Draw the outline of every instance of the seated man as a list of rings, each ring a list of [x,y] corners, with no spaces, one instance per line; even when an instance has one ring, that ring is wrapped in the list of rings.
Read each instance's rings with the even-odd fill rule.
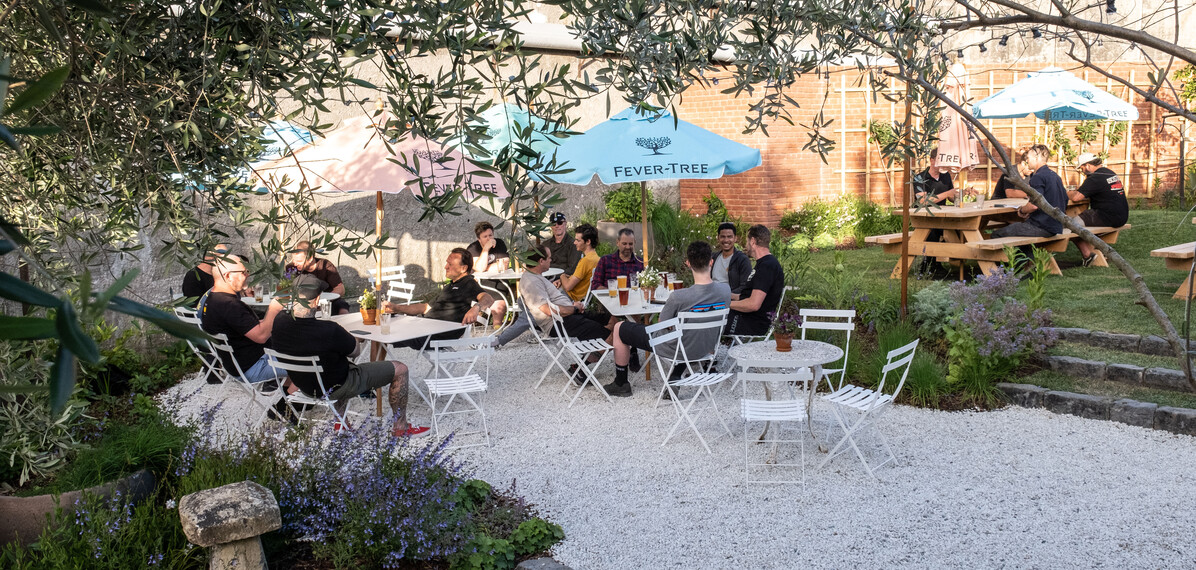
[[[328,284],[328,291],[342,296],[331,302],[331,309],[333,314],[345,314],[350,312],[350,306],[344,299],[345,287],[336,266],[326,259],[316,257],[314,245],[309,241],[305,240],[297,243],[291,251],[291,261],[285,269],[293,269],[302,274],[311,274]]]
[[[294,293],[308,303],[297,302],[292,303],[290,312],[284,312],[275,319],[272,343],[275,350],[291,356],[318,356],[323,370],[321,377],[330,399],[335,401],[337,412],[343,415],[350,398],[369,390],[389,386],[388,399],[394,418],[392,428],[394,436],[415,435],[428,432],[429,427],[411,427],[406,418],[408,394],[408,369],[403,363],[395,361],[371,362],[359,365],[352,363],[349,359],[357,354],[358,344],[355,338],[336,322],[314,318],[319,296],[327,287],[326,283],[311,275],[302,275],[294,281]],[[306,394],[315,397],[322,396],[315,374],[306,372],[290,372],[290,381]]]
[[[229,246],[225,244],[217,244],[213,250],[206,253],[202,262],[195,267],[185,273],[181,286],[181,293],[184,298],[192,300],[188,305],[194,308],[200,297],[213,287],[214,283],[213,270],[213,263],[221,256],[226,255],[229,251]],[[253,296],[253,291],[250,287],[241,292],[243,296]]]
[[[568,230],[567,220],[564,212],[553,212],[549,218],[552,234],[551,238],[543,242],[551,251],[553,260],[552,267],[562,270],[562,276],[570,275],[575,271],[577,263],[581,258],[581,251],[576,248],[576,241],[572,238],[577,229],[572,234]]]
[[[598,244],[598,234],[596,228],[589,224],[581,224],[574,231],[575,238],[574,240],[575,252],[582,254],[572,274],[561,277],[561,287],[573,301],[583,301],[590,290],[592,275],[599,261],[599,257],[595,250]]]
[[[483,221],[475,224],[475,235],[477,239],[466,247],[473,259],[471,270],[475,272],[496,271],[505,270],[509,263],[509,255],[506,243],[502,240],[494,237],[494,228],[489,222]]]
[[[435,319],[471,325],[476,323],[482,309],[492,308],[491,316],[494,322],[501,322],[505,312],[505,304],[496,300],[479,285],[472,275],[473,259],[471,254],[463,248],[454,248],[448,256],[445,267],[445,272],[448,282],[443,286],[440,294],[433,303],[398,304],[386,302],[383,307],[384,312],[389,312]],[[399,342],[395,345],[418,350],[422,349],[428,340],[446,340],[459,338],[463,336],[465,329],[461,329]]]
[[[274,320],[283,307],[276,298],[268,307],[264,318],[260,320],[251,308],[242,302],[239,293],[243,289],[247,276],[247,270],[237,255],[228,255],[215,261],[214,284],[212,289],[201,297],[197,307],[202,330],[210,334],[225,334],[233,351],[232,356],[223,351],[219,351],[225,370],[231,374],[235,373],[234,361],[239,364],[246,380],[253,384],[277,377],[264,353],[263,347],[270,339]]]
[[[1087,176],[1077,190],[1068,193],[1068,197],[1074,201],[1086,199],[1090,200],[1090,207],[1078,216],[1083,225],[1089,227],[1120,227],[1128,221],[1129,209],[1122,182],[1112,170],[1102,166],[1102,159],[1091,153],[1083,153],[1077,158],[1078,169]],[[1082,265],[1087,267],[1095,260],[1096,256],[1091,245],[1085,241],[1077,240],[1076,244],[1082,256]]]
[[[551,266],[551,252],[542,245],[533,246],[527,267],[519,282],[520,292],[529,317],[542,332],[547,333],[552,329],[551,305],[555,305],[562,317],[565,330],[569,336],[582,340],[606,339],[610,331],[598,323],[581,315],[584,306],[579,302],[571,301],[568,296],[551,284],[543,275]],[[574,382],[582,383],[581,375],[574,375]],[[598,355],[591,355],[591,359],[596,359]]]
[[[921,200],[925,200],[935,204],[941,204],[948,200],[954,200],[957,194],[950,173],[938,169],[936,163],[938,148],[933,148],[930,153],[930,162],[927,168],[912,179],[915,203]]]
[[[1031,147],[1025,154],[1027,167],[1033,172],[1027,181],[1030,186],[1039,192],[1048,203],[1062,213],[1066,211],[1068,198],[1061,179],[1046,165],[1052,152],[1044,145],[1038,144]],[[1062,224],[1042,211],[1032,203],[1028,203],[1018,208],[1018,214],[1027,221],[1014,223],[996,230],[991,235],[996,238],[1017,236],[1032,237],[1050,237],[1062,233]],[[1006,195],[1011,198],[1026,197],[1025,192],[1012,188],[1007,188]]]
[[[660,321],[671,319],[681,312],[702,312],[726,309],[731,300],[731,290],[726,283],[713,282],[711,278],[712,251],[709,243],[698,241],[687,246],[686,264],[693,273],[694,286],[671,292],[660,314]],[[615,325],[612,337],[615,354],[615,377],[613,382],[603,387],[612,396],[632,396],[632,388],[627,379],[629,365],[632,371],[638,371],[639,365],[636,349],[652,350],[644,324],[622,321]],[[683,337],[685,356],[692,360],[706,356],[717,348],[719,333],[717,329],[696,331]],[[675,355],[675,343],[658,346],[662,357]],[[674,380],[685,370],[683,366],[672,370],[670,380]]]
[[[751,263],[746,254],[736,248],[737,232],[735,224],[731,222],[723,222],[718,227],[717,238],[719,249],[713,253],[713,262],[711,272],[711,278],[714,282],[725,283],[730,287],[732,294],[740,294],[751,272]]]
[[[616,244],[616,252],[601,257],[598,261],[593,272],[590,285],[590,289],[606,289],[608,280],[615,279],[620,275],[631,276],[643,271],[644,263],[634,255],[635,237],[633,230],[627,228],[619,229]]]
[[[763,336],[767,334],[771,324],[771,314],[775,311],[782,298],[784,290],[784,273],[780,264],[769,250],[771,233],[764,225],[754,225],[748,230],[746,252],[755,259],[756,263],[741,294],[733,297],[730,306],[731,310],[724,334],[732,335]]]

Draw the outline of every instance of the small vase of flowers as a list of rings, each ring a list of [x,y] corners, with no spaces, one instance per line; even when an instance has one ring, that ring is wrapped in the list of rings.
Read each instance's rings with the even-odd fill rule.
[[[781,352],[788,352],[792,349],[791,344],[793,339],[800,331],[803,320],[795,303],[789,302],[783,302],[776,312],[772,312],[773,333],[776,344],[776,351]]]
[[[362,296],[358,299],[359,301],[363,324],[368,325],[373,325],[377,323],[377,311],[378,305],[377,298],[374,291],[368,288],[364,288]]]
[[[648,265],[644,270],[639,273],[638,278],[638,282],[641,288],[648,292],[648,301],[654,300],[657,287],[662,283],[662,275],[658,270]]]

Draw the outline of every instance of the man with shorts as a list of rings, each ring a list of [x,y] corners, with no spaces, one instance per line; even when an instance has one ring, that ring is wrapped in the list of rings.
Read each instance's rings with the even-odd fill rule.
[[[747,255],[735,247],[737,238],[737,228],[733,222],[725,222],[718,225],[717,240],[719,249],[713,253],[713,262],[711,272],[711,278],[714,282],[725,283],[730,287],[732,294],[740,294],[752,270],[751,263]]]
[[[732,293],[727,283],[714,282],[711,278],[712,249],[708,243],[696,240],[687,247],[686,264],[693,273],[694,286],[671,292],[663,308],[659,318],[663,321],[673,318],[680,312],[704,312],[726,309],[731,300]],[[605,391],[612,396],[627,397],[632,395],[632,388],[627,378],[629,370],[635,373],[640,368],[637,349],[652,350],[645,325],[621,320],[615,325],[612,337],[615,354],[615,377],[613,382],[604,386]],[[716,329],[687,332],[682,339],[686,359],[695,360],[713,352],[717,347],[720,332]],[[667,343],[657,347],[663,357],[678,354],[675,343]],[[669,381],[674,380],[686,369],[682,366],[671,371]]]
[[[1038,143],[1024,153],[1025,161],[1032,173],[1027,181],[1030,186],[1039,192],[1048,203],[1061,212],[1066,212],[1068,198],[1061,179],[1046,165],[1052,152],[1044,145]],[[991,235],[995,238],[1020,236],[1027,237],[1050,237],[1062,233],[1062,224],[1042,211],[1032,203],[1028,203],[1018,208],[1018,215],[1027,221],[1014,223],[996,230]],[[1006,195],[1011,198],[1027,197],[1025,193],[1014,188],[1007,188]]]
[[[779,262],[770,252],[769,248],[771,233],[764,225],[754,225],[748,230],[746,252],[757,261],[741,294],[732,298],[728,323],[724,333],[730,335],[765,336],[771,326],[771,315],[776,309],[782,298],[784,290],[784,272]]]
[[[233,354],[219,351],[224,368],[230,374],[235,373],[239,364],[245,380],[251,383],[261,382],[278,377],[262,349],[270,340],[274,319],[284,309],[276,298],[267,307],[266,316],[260,320],[251,308],[241,301],[239,293],[244,287],[248,272],[239,257],[235,255],[226,255],[214,263],[214,286],[200,298],[197,308],[202,330],[210,334],[225,334]]]
[[[1102,166],[1102,159],[1091,153],[1083,153],[1077,158],[1078,169],[1088,176],[1077,190],[1068,193],[1068,197],[1074,201],[1089,199],[1089,208],[1079,214],[1079,219],[1085,227],[1119,227],[1127,224],[1129,209],[1122,181],[1111,169]],[[1082,266],[1089,267],[1096,257],[1092,245],[1082,240],[1074,241],[1082,254]]]
[[[609,331],[599,323],[582,315],[584,307],[581,302],[573,301],[564,293],[549,282],[543,275],[551,266],[551,253],[544,245],[533,246],[526,269],[519,282],[520,294],[533,325],[538,327],[544,334],[550,334],[553,328],[552,309],[551,305],[555,306],[562,317],[565,330],[569,336],[582,340],[606,339],[609,335]],[[580,374],[575,374],[574,381],[579,383],[583,381]],[[591,355],[591,360],[596,359],[598,355]]]
[[[302,275],[294,281],[294,293],[307,303],[293,302],[290,312],[281,313],[275,321],[272,344],[275,350],[289,356],[318,356],[324,387],[335,404],[338,413],[343,414],[351,398],[366,391],[389,386],[388,399],[394,418],[391,432],[396,436],[425,434],[430,428],[411,426],[406,419],[408,394],[408,369],[403,363],[395,361],[371,362],[359,365],[350,361],[358,352],[358,341],[336,322],[315,319],[315,311],[320,293],[324,292],[328,284],[311,275]],[[322,396],[315,374],[306,372],[290,372],[290,382],[305,394],[315,397]]]
[[[350,306],[344,299],[345,287],[336,266],[326,259],[315,257],[316,250],[310,241],[305,240],[297,243],[291,251],[291,262],[285,268],[289,270],[295,270],[302,274],[309,274],[326,283],[328,292],[335,293],[341,296],[330,303],[332,314],[346,314],[350,312]]]

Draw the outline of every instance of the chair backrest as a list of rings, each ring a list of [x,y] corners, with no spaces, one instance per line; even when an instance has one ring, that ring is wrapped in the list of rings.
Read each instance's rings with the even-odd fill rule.
[[[856,326],[854,320],[856,316],[856,310],[801,309],[798,314],[802,317],[801,332],[801,340],[806,340],[808,330],[844,331],[846,338],[843,348],[842,367],[827,375],[827,381],[829,385],[831,374],[839,374],[838,386],[842,385],[845,377],[852,333]]]
[[[414,284],[407,283],[396,280],[390,282],[387,294],[387,299],[392,302],[403,304],[410,303],[414,297]]]
[[[487,339],[467,338],[431,341],[428,346],[433,369],[430,374],[430,378],[442,378],[467,375],[477,373],[484,381],[488,382],[490,359],[494,352],[494,348],[490,346]],[[482,365],[481,370],[477,370],[479,361]]]
[[[208,341],[193,341],[187,338],[186,342],[195,355],[201,360],[205,368],[218,374],[223,374],[223,368],[218,355]],[[180,321],[194,326],[202,330],[197,312],[191,308],[181,307],[175,307],[174,312]]]
[[[889,373],[894,370],[901,369],[901,375],[897,387],[892,394],[893,399],[896,400],[907,378],[911,362],[915,355],[920,340],[914,340],[914,341],[902,347],[890,351],[887,355],[887,361],[882,370],[882,378],[876,390],[878,394],[883,392],[887,379]]]
[[[513,320],[516,314],[512,309],[513,303],[508,300],[507,297],[494,288],[486,285],[478,285],[485,291],[496,301],[503,300],[508,306],[507,312],[504,315],[503,321],[495,325],[493,329],[484,334],[495,335],[503,328]],[[491,313],[491,309],[479,309],[479,322],[473,325],[480,325],[485,332],[492,325]]]
[[[279,377],[286,375],[277,372],[280,370],[288,372],[301,372],[314,374],[321,392],[318,396],[327,396],[328,393],[324,385],[322,377],[323,368],[320,363],[319,356],[297,356],[284,353],[267,348],[263,350],[266,355],[272,357],[270,364]]]
[[[688,311],[678,313],[679,326],[684,338],[691,335],[709,336],[709,346],[703,346],[690,342],[685,351],[690,361],[712,360],[717,350],[720,336],[728,317],[730,308],[705,311]],[[705,335],[702,335],[702,331],[712,331]]]
[[[680,328],[680,319],[675,317],[645,327],[645,331],[649,337],[649,344],[652,348],[652,356],[660,373],[662,378],[669,378],[673,367],[679,364],[686,364],[689,369],[689,374],[694,373],[690,366],[685,352],[684,343],[680,342],[684,333]],[[672,343],[672,348],[663,346]]]
[[[395,265],[381,268],[381,282],[391,282],[395,281],[406,282],[407,278],[405,267],[404,265]],[[378,269],[369,269],[368,273],[372,282],[378,277]]]
[[[228,358],[233,364],[233,370],[229,371],[227,367],[223,365],[224,359],[217,357],[217,360],[221,365],[227,376],[232,377],[233,380],[238,380],[244,383],[249,384],[239,363],[236,359],[234,350],[229,343],[227,336],[222,333],[210,335],[215,339],[209,343],[217,355],[221,352],[227,353]]]
[[[777,372],[769,373],[747,372],[742,371],[737,373],[737,380],[743,384],[743,397],[748,398],[748,384],[754,382],[769,382],[787,386],[789,382],[793,381],[794,377],[791,373],[783,373]],[[777,395],[779,391],[773,391],[772,399],[777,399]]]

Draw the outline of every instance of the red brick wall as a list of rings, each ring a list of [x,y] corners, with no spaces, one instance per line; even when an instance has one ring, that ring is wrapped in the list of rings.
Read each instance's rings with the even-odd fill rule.
[[[718,92],[727,85],[688,89],[679,107],[680,117],[729,138],[761,150],[763,165],[750,171],[716,180],[684,180],[681,184],[681,207],[703,213],[702,198],[713,191],[734,215],[751,222],[775,226],[784,212],[814,199],[833,199],[843,192],[866,197],[880,203],[891,203],[890,189],[875,146],[868,143],[863,127],[869,120],[900,121],[904,112],[903,103],[891,104],[879,95],[873,102],[865,81],[858,86],[859,72],[854,67],[834,70],[829,77],[804,76],[786,92],[801,106],[789,109],[793,126],[781,120],[768,125],[768,133],[742,134],[753,98],[736,98]],[[1138,197],[1150,198],[1175,187],[1178,180],[1178,137],[1174,127],[1157,132],[1165,111],[1134,96],[1140,115],[1123,142],[1110,148],[1107,164],[1125,179],[1132,207]],[[1013,149],[1041,141],[1046,134],[1046,123],[1032,118],[984,122],[1001,141],[1013,141]],[[969,65],[971,98],[977,102],[1013,82],[1014,70]],[[808,132],[818,113],[833,121],[823,134],[836,142],[836,149],[826,156],[826,164],[816,153],[801,149],[809,140]],[[1124,99],[1131,99],[1127,89],[1095,72],[1079,69],[1070,71]],[[967,184],[989,190],[1000,172],[983,161],[970,175]],[[1134,83],[1143,87],[1148,86],[1147,67],[1128,64],[1112,64],[1105,68],[1127,79],[1133,73]],[[1059,168],[1056,157],[1051,164],[1071,184],[1078,184],[1079,178],[1072,168]],[[900,201],[900,164],[890,169],[896,201]],[[1078,153],[1073,128],[1077,123],[1070,122],[1063,125]],[[1103,139],[1099,137],[1088,150],[1099,152]],[[1037,68],[1017,71],[1018,80]],[[1162,184],[1156,192],[1151,181],[1157,178]]]

